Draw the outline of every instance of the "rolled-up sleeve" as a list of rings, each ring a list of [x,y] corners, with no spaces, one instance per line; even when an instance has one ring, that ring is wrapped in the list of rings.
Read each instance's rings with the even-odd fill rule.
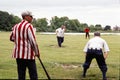
[[[83,52],[87,52],[88,47],[89,43],[88,41],[83,50]]]
[[[105,52],[111,51],[110,50],[106,41],[105,40],[103,45],[104,49],[104,53]]]

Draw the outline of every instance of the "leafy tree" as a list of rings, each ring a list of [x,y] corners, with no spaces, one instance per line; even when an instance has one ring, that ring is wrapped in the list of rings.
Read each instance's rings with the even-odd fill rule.
[[[71,31],[75,31],[76,29],[76,25],[74,21],[75,20],[71,20],[69,21],[70,25],[68,29]]]
[[[79,20],[78,22],[78,19],[75,19],[73,20],[75,24],[75,28],[76,30],[75,31],[79,32],[83,31],[82,30]]]
[[[47,32],[45,31],[47,31],[47,27],[48,23],[46,18],[40,18],[42,19],[38,18],[40,19],[34,20],[34,25],[37,29],[37,31]]]
[[[93,25],[88,26],[90,27],[90,31],[93,32],[95,31],[95,26]]]
[[[81,26],[81,30],[82,28],[81,32],[84,32],[84,29],[89,26],[88,25],[87,23],[82,23],[80,24]]]
[[[101,24],[96,24],[95,26],[93,25],[88,26],[88,24],[86,23],[80,23],[78,19],[70,19],[66,16],[62,17],[54,16],[50,21],[49,23],[47,19],[48,18],[43,18],[33,19],[33,22],[32,23],[35,28],[36,26],[37,31],[47,32],[50,31],[48,32],[53,32],[59,27],[62,25],[65,25],[67,29],[67,32],[83,32],[85,27],[89,27],[91,32],[98,30],[105,30],[105,31],[110,30],[111,30],[111,26],[107,25],[106,25],[104,29],[102,29],[102,28]],[[9,31],[10,31],[15,24],[21,21],[21,19],[17,16],[12,15],[14,14],[9,14],[9,13],[4,11],[0,11],[0,30]],[[120,30],[118,26],[117,26],[113,28],[115,31],[119,31]],[[50,23],[50,25],[47,24]]]
[[[20,21],[20,18],[16,16],[12,15],[11,16],[8,12],[0,11],[0,30],[9,31],[10,31],[13,26],[14,25]]]
[[[59,18],[56,16],[52,17],[52,20],[50,20],[50,23],[53,30],[54,30],[60,26],[58,23],[59,23]]]
[[[95,26],[95,30],[98,30],[96,31],[101,30],[102,30],[102,26],[100,24],[96,24]]]
[[[9,26],[8,20],[8,16],[9,16],[8,12],[6,12],[0,11],[0,28],[1,30],[5,30],[7,26]]]
[[[56,16],[52,17],[52,20],[50,20],[50,24],[54,32],[55,30],[55,29],[59,28],[62,24],[63,25],[67,26],[68,24],[68,22],[69,18],[67,17],[62,17],[60,18]]]
[[[104,29],[105,31],[110,30],[111,30],[111,26],[107,25],[106,25]]]

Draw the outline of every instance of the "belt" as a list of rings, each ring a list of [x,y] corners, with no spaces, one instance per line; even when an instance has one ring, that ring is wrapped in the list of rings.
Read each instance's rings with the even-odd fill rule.
[[[100,48],[87,48],[90,50],[103,50]]]

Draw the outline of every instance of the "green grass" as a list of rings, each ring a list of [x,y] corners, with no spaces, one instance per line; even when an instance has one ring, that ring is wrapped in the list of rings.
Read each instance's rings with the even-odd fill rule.
[[[49,74],[52,79],[75,79],[92,80],[100,80],[102,79],[102,75],[101,72],[98,67],[95,58],[92,62],[91,66],[88,70],[87,75],[88,76],[84,79],[81,77],[82,71],[82,64],[83,64],[85,59],[83,51],[83,49],[85,45],[88,40],[84,38],[84,35],[65,35],[65,40],[63,44],[62,43],[63,47],[61,48],[60,48],[57,46],[56,35],[43,35],[39,33],[37,33],[36,36],[40,51],[41,55],[41,60],[42,58],[43,63]],[[0,32],[0,79],[17,79],[17,75],[16,60],[11,57],[14,44],[15,43],[10,42],[9,39],[10,32]],[[110,48],[110,51],[108,57],[106,61],[108,66],[108,69],[107,76],[109,80],[119,80],[120,68],[120,46],[120,36],[116,35],[102,35],[102,39],[103,37],[107,42]],[[44,71],[39,62],[37,58],[36,60],[38,75],[39,79],[47,79],[47,78]],[[79,66],[77,68],[69,67],[73,65],[75,66]],[[26,74],[27,78],[29,78],[28,71]],[[92,35],[91,37],[93,37]]]

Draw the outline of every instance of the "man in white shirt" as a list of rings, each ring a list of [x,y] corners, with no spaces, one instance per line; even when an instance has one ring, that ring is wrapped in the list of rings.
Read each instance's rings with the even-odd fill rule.
[[[83,71],[83,75],[81,76],[86,77],[86,74],[87,70],[89,67],[93,58],[95,58],[101,71],[102,71],[103,79],[104,80],[108,79],[106,78],[107,66],[105,60],[106,59],[108,54],[109,48],[105,40],[100,37],[100,33],[99,32],[95,32],[94,34],[94,38],[90,39],[85,46],[83,51],[85,52],[86,58],[85,63],[83,65],[83,69],[84,67]],[[104,53],[103,51],[104,49]]]
[[[66,28],[63,24],[60,28],[56,29],[56,33],[57,37],[58,46],[61,47],[61,45],[64,41],[64,33],[66,29]]]

